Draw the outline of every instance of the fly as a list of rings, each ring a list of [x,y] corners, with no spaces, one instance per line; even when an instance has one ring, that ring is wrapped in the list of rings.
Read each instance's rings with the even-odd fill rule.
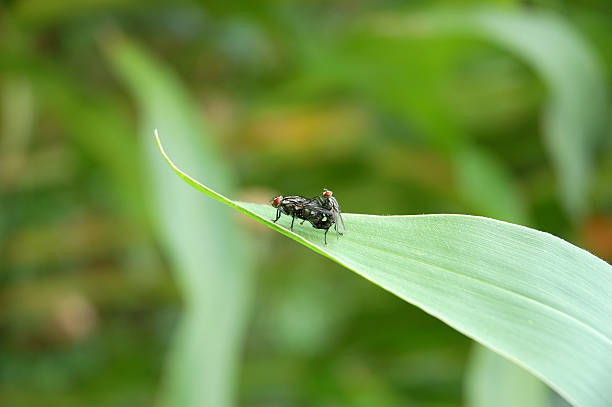
[[[338,237],[338,234],[343,235],[346,229],[341,215],[341,210],[337,200],[333,195],[332,191],[324,188],[323,192],[321,197],[317,197],[322,207],[330,211],[334,219],[334,227]],[[342,230],[340,233],[339,229],[339,223]]]
[[[290,229],[292,232],[295,218],[302,219],[301,225],[308,220],[315,229],[325,229],[324,239],[325,245],[327,245],[326,236],[329,229],[335,224],[336,235],[344,233],[339,232],[337,221],[340,220],[343,232],[345,229],[341,214],[339,205],[332,192],[324,188],[323,195],[312,198],[308,198],[300,196],[290,196],[284,197],[280,195],[274,198],[270,203],[277,209],[276,218],[272,221],[277,222],[282,213],[292,217]]]

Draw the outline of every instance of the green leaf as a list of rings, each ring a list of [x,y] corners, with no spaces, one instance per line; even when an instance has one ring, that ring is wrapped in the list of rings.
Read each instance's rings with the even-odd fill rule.
[[[487,218],[459,215],[379,216],[357,214],[344,214],[347,233],[338,239],[330,237],[328,246],[323,245],[323,232],[306,225],[296,225],[294,233],[287,229],[291,221],[286,217],[273,224],[275,209],[268,205],[233,201],[197,181],[176,167],[166,154],[157,138],[158,147],[176,174],[196,189],[230,206],[342,265],[440,319],[461,332],[529,370],[574,404],[581,406],[604,407],[612,404],[612,326],[612,267],[595,256],[552,235],[524,227]]]
[[[146,162],[145,171],[149,176],[149,201],[153,205],[154,221],[159,239],[171,265],[184,299],[184,312],[170,357],[164,403],[173,406],[203,406],[226,407],[234,405],[234,385],[247,309],[250,299],[251,267],[249,263],[246,242],[230,213],[215,202],[202,200],[200,195],[188,188],[168,171],[156,148],[150,141],[150,130],[156,125],[174,135],[169,142],[175,152],[194,172],[208,175],[224,189],[231,190],[232,185],[229,172],[199,119],[186,92],[178,79],[134,44],[116,39],[105,43],[106,54],[118,76],[129,89],[141,113],[141,145]]]

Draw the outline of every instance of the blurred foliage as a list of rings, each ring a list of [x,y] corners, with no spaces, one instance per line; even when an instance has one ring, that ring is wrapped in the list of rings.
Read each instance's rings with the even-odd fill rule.
[[[473,351],[473,356],[467,373],[466,386],[466,405],[477,407],[485,407],[493,405],[502,407],[519,405],[524,407],[550,405],[548,391],[544,385],[537,379],[523,371],[520,367],[479,345],[475,345]]]
[[[167,382],[164,398],[166,405],[195,406],[207,405],[220,407],[234,405],[234,378],[251,292],[251,269],[248,253],[249,246],[231,214],[180,185],[166,169],[158,154],[156,144],[151,143],[151,127],[158,126],[161,131],[169,134],[172,146],[181,161],[230,193],[232,186],[230,171],[223,163],[214,145],[202,127],[185,91],[178,80],[143,51],[128,41],[117,38],[106,42],[105,47],[108,58],[119,76],[130,89],[141,112],[142,125],[140,142],[150,178],[142,182],[150,185],[152,205],[159,238],[167,254],[181,290],[184,307],[168,365]]]
[[[575,185],[586,201],[584,216],[574,221],[561,200],[558,172],[543,141],[543,122],[550,98],[550,82],[526,60],[484,34],[476,37],[458,33],[390,39],[366,32],[361,24],[378,13],[400,16],[424,11],[420,2],[403,5],[395,1],[267,2],[220,2],[58,1],[26,0],[2,2],[0,12],[0,406],[50,405],[151,405],[159,399],[166,358],[184,301],[152,225],[146,195],[137,185],[144,176],[137,136],[141,125],[136,102],[114,75],[101,50],[108,45],[109,33],[118,32],[142,45],[179,75],[199,115],[205,119],[226,166],[237,173],[237,199],[263,203],[276,193],[314,195],[324,186],[334,190],[346,212],[389,214],[430,213],[469,213],[510,219],[558,235],[612,262],[612,141],[608,108],[596,118],[605,126],[594,135],[588,185]],[[436,320],[324,259],[246,220],[256,256],[257,288],[242,361],[238,399],[243,406],[300,405],[460,406],[463,402],[462,388],[471,341]],[[608,1],[493,1],[499,12],[548,10],[566,30],[579,39],[609,85],[612,74],[612,12]],[[580,102],[591,112],[600,111],[588,94]],[[579,65],[582,57],[563,47]],[[580,84],[590,78],[563,78]],[[344,295],[336,296],[332,287],[342,287]]]

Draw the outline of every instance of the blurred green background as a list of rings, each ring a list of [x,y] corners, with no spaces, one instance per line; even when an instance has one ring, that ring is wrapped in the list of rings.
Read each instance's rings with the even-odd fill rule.
[[[153,128],[158,128],[171,157],[193,176],[235,199],[264,203],[277,193],[315,196],[325,187],[333,190],[345,212],[384,214],[463,213],[495,217],[550,232],[612,262],[612,137],[608,99],[612,69],[612,7],[608,1],[523,1],[467,2],[459,9],[450,2],[335,1],[198,2],[194,1],[4,1],[0,6],[0,406],[146,406],[150,405],[257,406],[477,406],[478,371],[491,378],[492,367],[475,354],[470,340],[439,321],[328,260],[189,189],[164,164],[153,143]],[[555,397],[529,405],[562,404]]]

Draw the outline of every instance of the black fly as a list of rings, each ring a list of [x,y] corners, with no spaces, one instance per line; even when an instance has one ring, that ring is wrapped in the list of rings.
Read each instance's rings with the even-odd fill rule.
[[[340,207],[335,197],[333,197],[333,192],[329,190],[324,189],[321,197],[316,197],[315,199],[319,200],[322,207],[328,210],[332,213],[334,226],[337,237],[339,233],[342,236],[346,229],[345,228],[341,213]],[[339,231],[339,223],[341,227],[342,232]]]
[[[316,212],[320,209],[317,202],[315,202],[311,199],[299,196],[290,196],[284,197],[282,195],[275,197],[272,201],[272,205],[277,208],[276,218],[274,220],[275,223],[280,217],[282,213],[293,217],[290,229],[292,230],[296,216],[298,219],[307,220],[311,216],[311,212]]]
[[[291,228],[292,232],[295,218],[302,219],[301,225],[308,220],[315,229],[325,229],[324,240],[327,245],[326,237],[328,230],[335,224],[335,228],[337,237],[339,233],[337,221],[340,220],[343,232],[345,230],[338,202],[333,196],[331,191],[324,189],[323,195],[312,198],[307,198],[299,196],[290,196],[284,197],[281,195],[274,198],[271,203],[277,210],[275,222],[280,218],[281,214],[285,214],[292,217]]]

